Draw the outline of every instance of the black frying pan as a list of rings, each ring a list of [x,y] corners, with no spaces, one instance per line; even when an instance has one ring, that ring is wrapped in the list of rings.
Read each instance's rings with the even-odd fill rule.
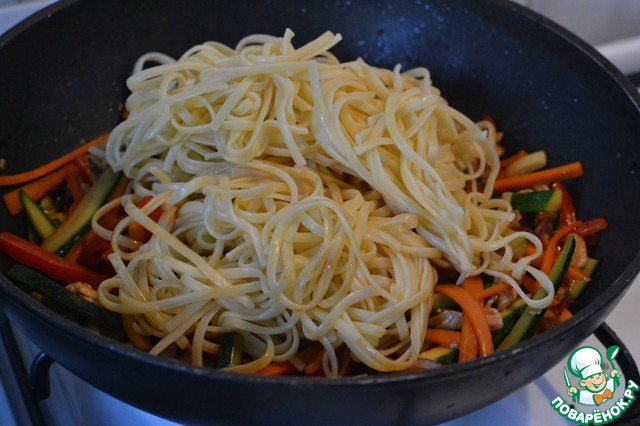
[[[370,63],[389,68],[399,62],[406,68],[424,64],[430,69],[435,83],[449,102],[475,120],[489,113],[506,135],[505,144],[512,149],[546,149],[552,165],[581,160],[587,175],[568,184],[582,218],[605,216],[611,224],[595,254],[603,265],[578,304],[573,307],[575,316],[567,323],[517,346],[482,359],[425,372],[335,380],[302,377],[272,378],[233,375],[158,358],[90,333],[39,305],[3,278],[0,282],[1,307],[16,326],[63,366],[100,389],[139,408],[182,422],[310,424],[344,423],[373,424],[434,423],[457,417],[497,400],[538,377],[562,359],[601,324],[619,300],[640,268],[640,233],[635,206],[640,192],[640,179],[637,174],[640,133],[639,97],[632,86],[590,47],[543,18],[505,1],[409,1],[373,2],[361,0],[316,2],[254,1],[189,1],[69,0],[53,5],[0,38],[0,156],[6,159],[8,173],[22,171],[66,153],[71,146],[109,130],[116,121],[125,96],[124,82],[136,57],[153,49],[176,56],[195,43],[214,39],[231,45],[247,34],[260,32],[281,35],[288,26],[297,34],[295,41],[301,44],[328,30],[342,33],[345,39],[334,51],[343,61],[361,56]],[[25,225],[8,217],[3,210],[1,228],[12,229]],[[0,259],[2,269],[10,262]]]

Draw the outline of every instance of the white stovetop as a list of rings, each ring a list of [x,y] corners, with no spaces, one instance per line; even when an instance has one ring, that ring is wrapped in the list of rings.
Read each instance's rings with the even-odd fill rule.
[[[93,388],[55,363],[51,370],[52,396],[41,404],[48,424],[54,426],[81,425],[85,424],[100,425],[134,425],[138,426],[153,425],[171,425],[175,424],[129,406]],[[498,402],[452,422],[448,422],[445,426],[490,425],[530,426],[543,424],[549,426],[570,424],[555,413],[549,402],[557,395],[564,395],[566,388],[562,372],[564,361],[555,366],[544,376]],[[625,297],[606,321],[629,348],[636,360],[640,360],[640,340],[636,329],[640,319],[637,308],[640,304],[640,279],[636,279]],[[626,73],[640,71],[640,39],[636,38],[626,41],[599,46],[599,50]],[[21,20],[56,0],[7,1],[0,0],[0,34]],[[0,415],[4,426],[18,425],[11,414],[4,389],[0,388]],[[17,333],[23,352],[31,353],[34,357],[38,350]],[[593,336],[585,342],[598,348],[602,347]],[[519,0],[521,4],[529,0]]]

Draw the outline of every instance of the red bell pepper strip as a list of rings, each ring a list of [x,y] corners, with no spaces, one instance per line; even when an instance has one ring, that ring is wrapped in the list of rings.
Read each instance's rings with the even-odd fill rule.
[[[565,310],[571,306],[574,302],[569,301],[571,302],[559,302],[549,307],[549,308],[554,315],[558,316],[562,315]]]
[[[102,275],[82,266],[75,262],[67,260],[43,249],[37,245],[10,233],[6,232],[0,232],[0,251],[18,262],[41,272],[53,279],[66,283],[83,282],[88,284],[95,288],[108,277]]]
[[[151,232],[150,232],[137,222],[133,222],[127,229],[127,233],[128,237],[133,239],[139,242],[144,242],[148,240],[151,236]],[[147,216],[157,223],[162,215],[164,211],[161,207],[158,207]],[[154,198],[151,196],[147,196],[143,198],[136,204],[137,208],[141,209],[149,202]]]
[[[576,214],[573,202],[567,190],[564,185],[559,182],[552,183],[552,188],[559,190],[562,194],[562,203],[559,209],[558,226],[562,227],[563,226],[569,225],[576,221]]]
[[[158,207],[148,215],[148,217],[157,223],[164,211],[161,207]],[[137,208],[142,209],[147,203],[153,199],[153,196],[145,196],[136,204]]]
[[[583,238],[587,238],[592,235],[607,228],[608,227],[608,223],[605,218],[600,218],[592,219],[584,222],[576,228],[575,232]]]

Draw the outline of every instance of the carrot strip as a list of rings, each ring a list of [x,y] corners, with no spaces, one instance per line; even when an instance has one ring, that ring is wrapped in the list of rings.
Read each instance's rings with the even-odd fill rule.
[[[100,220],[100,224],[107,229],[112,230],[117,225],[120,215],[122,212],[122,207],[118,207],[110,210],[103,215]],[[129,183],[129,179],[123,176],[119,181],[110,196],[107,202],[110,202],[121,196],[125,193]]]
[[[325,352],[325,349],[323,349],[317,352],[319,353],[308,363],[307,364],[304,369],[304,373],[307,375],[311,375],[315,373],[321,368],[322,368],[323,360]]]
[[[146,229],[141,225],[137,222],[132,222],[127,228],[127,236],[132,239],[136,241],[141,243],[146,241],[147,239]]]
[[[78,167],[73,163],[71,163],[66,165],[62,168],[64,176],[64,179],[74,201],[74,203],[78,203],[82,199],[84,195],[84,190],[82,189]]]
[[[552,313],[548,310],[547,310],[540,321],[540,323],[537,328],[536,333],[541,333],[553,328],[560,324],[557,316]]]
[[[565,277],[567,279],[585,281],[591,281],[591,277],[587,275],[581,270],[575,266],[569,265]],[[540,269],[542,265],[542,259],[538,258],[531,262],[531,265]],[[552,264],[554,263],[557,257],[556,254],[558,253],[554,253],[552,257]]]
[[[584,174],[581,162],[575,162],[556,167],[511,177],[504,177],[495,181],[494,188],[494,192],[503,192],[508,190],[526,188],[532,187],[539,184],[544,184],[567,179],[578,177]]]
[[[475,300],[481,303],[481,298],[480,296],[483,290],[483,284],[482,279],[478,276],[469,277],[465,278],[461,285],[461,287],[471,294]]]
[[[30,197],[37,202],[48,193],[59,187],[64,181],[64,170],[57,170],[21,187],[6,193],[3,196],[4,202],[10,214],[15,216],[21,212],[22,208],[20,201],[19,194],[20,190],[24,191]]]
[[[310,363],[317,357],[319,352],[323,350],[323,348],[319,346],[317,347],[311,347],[301,350],[296,354],[296,358],[298,358],[302,363],[306,364]]]
[[[103,241],[92,229],[88,229],[69,250],[65,255],[64,258],[68,260],[78,262],[81,256],[86,256],[88,252],[91,255],[95,254],[96,241]]]
[[[572,265],[570,265],[567,270],[566,274],[565,275],[565,279],[575,280],[580,281],[584,281],[588,282],[591,281],[591,277],[584,273],[581,269],[576,267]]]
[[[547,247],[549,243],[549,238],[547,234],[545,233],[540,236],[539,237],[539,238],[541,242],[543,247]]]
[[[467,290],[452,284],[442,284],[434,287],[435,293],[447,296],[455,300],[462,309],[465,315],[469,318],[478,343],[478,348],[480,355],[488,355],[494,351],[493,341],[490,329],[482,308],[476,299]]]
[[[510,287],[510,285],[506,283],[502,282],[499,283],[491,286],[486,289],[482,290],[478,295],[479,299],[482,300],[493,296],[503,292]]]
[[[461,327],[461,339],[459,353],[459,361],[464,361],[476,358],[478,354],[479,346],[477,337],[473,328],[472,320],[469,318],[469,314],[463,310],[463,317]],[[481,278],[477,276],[467,278],[461,283],[461,288],[468,292],[478,304],[482,308],[482,300],[480,295],[483,290],[483,284]]]
[[[527,243],[523,253],[523,256],[530,256],[535,254],[536,250],[534,245],[530,243]]]
[[[540,268],[541,271],[548,275],[553,265],[558,243],[564,237],[570,233],[576,227],[582,223],[576,220],[576,222],[558,229],[551,238],[548,245],[545,250],[543,254],[542,262]]]
[[[520,150],[520,151],[513,155],[509,157],[505,158],[500,161],[500,169],[503,169],[507,167],[514,162],[526,156],[527,152],[523,150]]]
[[[89,234],[94,232],[92,230],[88,230],[84,235],[80,237],[80,238],[69,250],[65,255],[64,259],[74,262],[77,262],[83,251],[86,245]]]
[[[459,331],[440,329],[428,328],[425,338],[426,341],[449,347],[453,345],[460,347],[461,341],[461,332]]]
[[[566,273],[566,278],[576,280],[590,281],[592,279],[578,268],[574,266],[570,265]],[[535,254],[535,249],[532,244],[528,244],[524,251],[524,255],[527,256]],[[535,267],[540,268],[543,260],[543,256],[541,256],[531,261],[531,265]],[[556,257],[554,253],[553,259],[554,262]]]
[[[289,362],[285,361],[286,362],[273,362],[257,372],[256,374],[266,376],[275,376],[291,374],[297,371],[295,367]]]
[[[16,185],[28,182],[46,175],[56,170],[77,158],[85,155],[88,149],[104,141],[108,138],[109,134],[107,133],[96,138],[82,145],[69,153],[33,170],[17,174],[4,176],[0,176],[0,186]]]
[[[534,279],[528,276],[525,276],[522,281],[521,286],[524,287],[527,292],[531,294],[536,294],[537,292],[541,287],[539,283]]]
[[[71,164],[74,164],[77,168],[79,176],[86,185],[91,185],[95,179],[92,175],[87,157],[78,157],[71,161]]]
[[[461,326],[461,337],[460,341],[459,350],[458,361],[461,362],[470,360],[476,358],[478,354],[478,345],[474,331],[473,326],[470,321],[466,314],[463,318]]]
[[[543,332],[552,328],[568,320],[573,316],[566,306],[558,306],[557,305],[558,309],[554,309],[557,299],[554,299],[554,302],[552,302],[552,306],[546,311],[537,331],[539,332]],[[564,305],[563,303],[558,305]]]
[[[569,310],[568,309],[564,309],[557,317],[560,323],[566,322],[568,320],[573,316]]]
[[[304,370],[306,374],[310,375],[316,372],[322,365],[322,360],[325,350],[322,348],[309,348],[301,351],[296,355],[301,361],[307,364]],[[273,362],[257,372],[256,374],[266,376],[274,376],[292,374],[298,371],[294,365],[287,361],[282,362]]]

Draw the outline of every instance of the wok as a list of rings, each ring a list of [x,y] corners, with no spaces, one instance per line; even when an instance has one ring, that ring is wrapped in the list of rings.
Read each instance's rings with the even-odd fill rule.
[[[364,1],[291,2],[271,0],[194,1],[67,0],[53,5],[9,31],[0,40],[0,80],[4,89],[0,104],[0,156],[6,160],[6,173],[20,172],[61,155],[77,144],[111,129],[117,121],[121,104],[127,95],[124,83],[137,56],[153,50],[177,56],[196,43],[212,39],[232,45],[249,33],[283,34],[288,26],[296,33],[295,43],[301,45],[327,30],[342,33],[345,39],[332,51],[343,61],[361,57],[377,66],[392,67],[398,62],[406,69],[419,65],[429,67],[434,82],[448,102],[475,120],[489,113],[505,133],[508,149],[546,149],[552,166],[581,160],[587,175],[567,184],[582,218],[606,217],[610,225],[593,256],[602,260],[602,267],[573,311],[572,320],[512,348],[481,359],[424,372],[335,380],[301,377],[270,378],[231,374],[155,357],[87,331],[38,304],[3,277],[0,281],[1,308],[14,324],[61,365],[103,391],[144,410],[184,423],[293,423],[423,424],[436,423],[465,414],[500,399],[543,374],[596,330],[623,295],[640,267],[640,230],[634,205],[640,194],[640,179],[637,173],[640,133],[639,95],[618,71],[589,46],[545,18],[508,2],[447,0],[374,2]],[[10,218],[2,211],[2,229],[24,229],[21,219]],[[0,266],[5,269],[10,262],[3,257]]]

